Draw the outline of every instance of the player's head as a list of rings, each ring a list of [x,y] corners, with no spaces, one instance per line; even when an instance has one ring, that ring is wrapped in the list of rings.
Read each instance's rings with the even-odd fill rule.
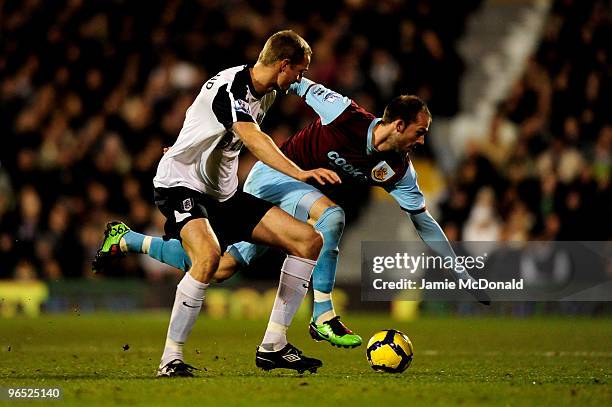
[[[278,71],[276,83],[277,87],[283,90],[288,89],[291,84],[300,81],[303,75],[308,69],[310,62],[312,51],[308,43],[300,36],[292,30],[284,30],[273,34],[266,42],[258,58],[258,63],[274,68]]]
[[[417,144],[423,144],[425,135],[428,133],[432,117],[430,112],[425,102],[417,96],[411,95],[402,95],[394,98],[386,107],[382,119],[383,124],[391,125],[392,129],[389,138],[393,150],[403,153],[410,151]]]

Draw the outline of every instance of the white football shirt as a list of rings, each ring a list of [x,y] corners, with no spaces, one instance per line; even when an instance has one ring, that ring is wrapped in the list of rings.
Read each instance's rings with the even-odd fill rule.
[[[208,80],[204,85],[192,105],[188,108],[183,126],[175,143],[161,158],[153,183],[156,188],[185,187],[207,194],[220,201],[228,200],[236,191],[238,186],[237,170],[239,154],[243,144],[237,135],[232,130],[232,124],[236,122],[254,122],[261,124],[265,114],[275,99],[276,91],[269,92],[262,96],[256,94],[251,79],[248,65],[243,65],[224,70]]]

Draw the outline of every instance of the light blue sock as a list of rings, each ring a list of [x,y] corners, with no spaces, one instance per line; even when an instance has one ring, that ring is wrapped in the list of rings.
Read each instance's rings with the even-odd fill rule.
[[[317,318],[325,313],[333,310],[333,305],[331,300],[332,299],[320,302],[316,301],[313,302],[313,316],[312,318],[315,322]]]
[[[161,262],[177,268],[183,271],[187,271],[191,266],[191,261],[187,255],[179,240],[173,239],[166,241],[159,237],[153,237],[141,234],[133,231],[129,231],[122,237],[125,241],[128,252],[140,253],[147,254],[151,257]]]
[[[338,245],[343,232],[345,221],[344,211],[339,206],[334,206],[326,209],[314,226],[316,230],[320,231],[323,235],[324,243],[312,275],[313,287],[315,294],[315,299],[313,309],[313,321],[316,321],[318,317],[325,313],[333,312],[333,304],[329,295],[334,287],[336,273],[338,253]]]
[[[125,241],[129,253],[130,252],[139,253],[143,253],[142,247],[144,240],[147,236],[130,230],[122,237]]]
[[[148,252],[147,254],[151,257],[163,263],[170,265],[183,271],[188,271],[191,266],[191,261],[184,249],[180,241],[176,239],[172,239],[165,241],[164,239],[157,237],[152,237]]]

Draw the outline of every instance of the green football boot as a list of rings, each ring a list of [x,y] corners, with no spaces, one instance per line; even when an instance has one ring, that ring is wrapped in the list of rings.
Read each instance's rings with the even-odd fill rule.
[[[120,247],[120,242],[122,237],[131,230],[128,226],[121,222],[115,221],[107,223],[102,246],[98,250],[92,264],[92,269],[93,273],[98,273],[103,271],[111,259],[117,258],[125,256]]]
[[[309,327],[309,331],[312,338],[317,341],[321,341],[325,340],[331,343],[332,346],[348,348],[353,348],[362,345],[362,338],[358,335],[355,334],[342,323],[339,316],[337,316],[321,324],[316,324],[313,320]]]

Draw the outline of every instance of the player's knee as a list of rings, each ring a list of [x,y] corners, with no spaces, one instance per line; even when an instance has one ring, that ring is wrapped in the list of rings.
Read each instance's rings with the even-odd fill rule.
[[[221,256],[221,252],[220,248],[211,245],[203,247],[196,251],[192,257],[192,264],[190,272],[193,278],[199,281],[206,282],[210,281],[213,277],[218,268]]]
[[[320,231],[323,235],[325,240],[325,244],[330,243],[337,245],[337,241],[341,238],[345,225],[345,212],[340,206],[333,206],[326,209],[321,215],[314,225],[316,230]]]

